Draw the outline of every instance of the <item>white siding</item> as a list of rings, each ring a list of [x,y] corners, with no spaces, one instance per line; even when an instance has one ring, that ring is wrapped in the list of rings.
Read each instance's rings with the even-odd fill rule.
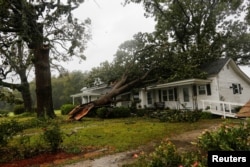
[[[250,86],[246,81],[242,79],[238,73],[236,73],[234,69],[229,65],[225,65],[218,75],[218,84],[220,100],[228,102],[242,103],[246,103],[249,99],[250,95]],[[240,84],[243,89],[242,91],[241,89],[241,94],[238,93],[236,94],[233,93],[232,85],[233,83],[238,84]]]
[[[200,100],[213,100],[218,101],[220,100],[219,95],[219,85],[218,81],[219,83],[217,76],[214,76],[207,78],[211,80],[210,86],[211,88],[211,95],[199,95],[197,91],[197,97],[198,109],[202,109],[203,105],[202,107],[202,101]],[[197,86],[199,86],[198,84]]]

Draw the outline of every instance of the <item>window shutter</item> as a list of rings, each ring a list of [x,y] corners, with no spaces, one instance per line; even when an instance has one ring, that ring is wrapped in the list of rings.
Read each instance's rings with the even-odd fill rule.
[[[195,85],[193,85],[193,95],[196,96],[197,96],[197,86]]]
[[[178,96],[177,98],[178,95],[177,92],[177,88],[175,86],[174,90],[174,94],[175,98],[174,96],[175,100],[176,102],[178,100]]]
[[[239,94],[242,94],[242,89],[241,84],[238,84]]]
[[[208,84],[206,86],[207,91],[207,95],[211,95],[211,86],[212,85]]]
[[[237,84],[232,84],[233,92],[233,94],[237,94],[238,92],[237,86],[238,88]]]

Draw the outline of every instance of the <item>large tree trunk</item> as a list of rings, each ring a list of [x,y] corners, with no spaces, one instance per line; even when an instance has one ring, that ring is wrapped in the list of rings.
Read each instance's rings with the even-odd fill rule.
[[[49,49],[48,47],[40,46],[41,47],[36,47],[34,50],[34,63],[35,67],[36,85],[37,107],[37,115],[39,118],[43,118],[47,115],[48,117],[53,118],[55,117],[53,106],[52,94],[51,79],[50,65],[49,58]]]
[[[131,89],[136,85],[144,80],[150,72],[150,70],[141,77],[137,79],[127,82],[127,78],[129,78],[125,75],[123,75],[121,79],[112,87],[111,91],[106,94],[102,96],[98,99],[89,103],[80,105],[74,108],[69,114],[69,119],[74,120],[78,120],[82,119],[85,115],[93,109],[93,108],[102,106],[117,102],[114,100],[113,100],[115,97]]]
[[[21,79],[21,84],[16,84],[4,82],[1,79],[0,81],[0,85],[6,87],[10,88],[11,89],[16,89],[21,93],[23,100],[25,111],[30,112],[32,111],[32,100],[30,92],[29,85],[25,72],[25,69],[24,72],[19,72],[19,71],[17,72]]]
[[[25,110],[25,111],[30,112],[32,111],[32,100],[30,91],[29,86],[28,80],[26,74],[26,69],[25,69],[18,71],[18,73],[21,79],[21,83],[19,91],[20,91],[23,99]]]

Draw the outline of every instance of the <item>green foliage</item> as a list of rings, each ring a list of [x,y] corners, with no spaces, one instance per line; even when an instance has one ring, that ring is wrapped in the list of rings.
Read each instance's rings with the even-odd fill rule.
[[[115,107],[115,109],[114,107],[112,111],[113,113],[115,118],[122,118],[129,117],[131,113],[130,109],[127,107]]]
[[[43,138],[48,145],[49,143],[49,146],[52,152],[53,152],[57,151],[63,141],[63,133],[62,133],[60,128],[58,124],[56,123],[49,123],[48,125],[43,128]]]
[[[136,110],[135,114],[139,117],[147,116],[149,112],[149,110],[147,109],[136,109]]]
[[[213,114],[210,112],[208,112],[204,111],[206,112],[201,112],[200,117],[200,119],[212,119],[213,118]]]
[[[112,108],[104,107],[100,107],[102,108],[98,108],[96,112],[97,116],[101,118],[122,118],[129,117],[131,113],[130,109],[126,107],[116,107]]]
[[[61,114],[63,115],[67,115],[70,111],[76,107],[75,105],[71,104],[65,104],[63,105],[62,105],[60,109],[61,109]]]
[[[175,145],[169,141],[164,141],[157,147],[156,147],[154,151],[148,155],[146,154],[147,155],[142,154],[137,162],[133,164],[124,166],[129,167],[177,167],[202,167],[206,166],[207,162],[207,161],[206,157],[201,154],[201,153],[197,151],[189,152],[178,152],[176,149]]]
[[[153,153],[149,155],[150,161],[148,166],[151,167],[171,167],[180,165],[181,161],[181,156],[177,153],[175,145],[174,145],[170,142],[164,142],[159,146],[157,147]]]
[[[200,136],[198,141],[197,144],[202,150],[207,151],[249,151],[250,149],[250,128],[249,121],[247,122],[242,123],[239,125],[223,125],[220,127],[215,131],[206,131]]]
[[[173,110],[168,110],[164,111],[157,111],[151,114],[151,117],[157,118],[164,122],[195,122],[199,120],[200,118],[200,111],[189,111]]]
[[[18,133],[23,131],[23,127],[16,121],[12,120],[10,121],[1,123],[0,126],[0,145],[2,146],[6,146],[8,144],[8,140],[12,138],[12,137]]]
[[[13,111],[15,115],[23,114],[25,111],[24,105],[15,105]]]
[[[80,71],[73,71],[73,72],[62,74],[62,75],[58,77],[54,77],[51,79],[52,83],[53,104],[55,109],[60,109],[60,108],[63,104],[67,104],[72,102],[72,97],[71,99],[70,95],[75,94],[80,92],[81,88],[87,85],[87,81],[86,81],[88,77],[88,73],[86,72],[84,73]],[[80,104],[82,99],[80,97],[73,100],[75,100],[75,104]],[[36,87],[31,88],[34,90],[35,88]]]
[[[109,111],[109,108],[105,107],[100,107],[102,108],[98,108],[96,111],[97,116],[101,118],[107,118],[107,115]]]
[[[4,110],[0,110],[0,117],[7,117],[9,112],[9,111]]]

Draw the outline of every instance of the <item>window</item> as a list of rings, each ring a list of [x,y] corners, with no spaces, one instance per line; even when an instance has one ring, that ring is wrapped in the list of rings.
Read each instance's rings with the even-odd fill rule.
[[[162,90],[162,97],[163,101],[177,101],[177,89],[175,88],[169,88],[171,89]]]
[[[147,92],[147,100],[148,104],[153,104],[152,93],[153,92]]]
[[[234,82],[230,88],[234,89],[233,90],[233,94],[241,94],[242,93],[242,89],[243,89],[240,84],[236,84]]]
[[[197,86],[198,88],[198,94],[201,95],[209,95],[207,96],[211,95],[211,88],[210,84],[205,84],[207,85],[201,85]]]
[[[168,101],[168,95],[167,90],[163,90],[162,93],[163,101]]]
[[[207,91],[207,95],[211,95],[211,86],[212,85],[208,84],[206,86]]]
[[[183,88],[183,94],[184,102],[189,102],[189,89],[187,88]]]
[[[168,97],[169,101],[174,101],[174,89],[169,89],[168,92]]]
[[[199,88],[198,89],[199,95],[205,95],[206,93],[206,89],[205,85],[201,85],[197,87]]]

